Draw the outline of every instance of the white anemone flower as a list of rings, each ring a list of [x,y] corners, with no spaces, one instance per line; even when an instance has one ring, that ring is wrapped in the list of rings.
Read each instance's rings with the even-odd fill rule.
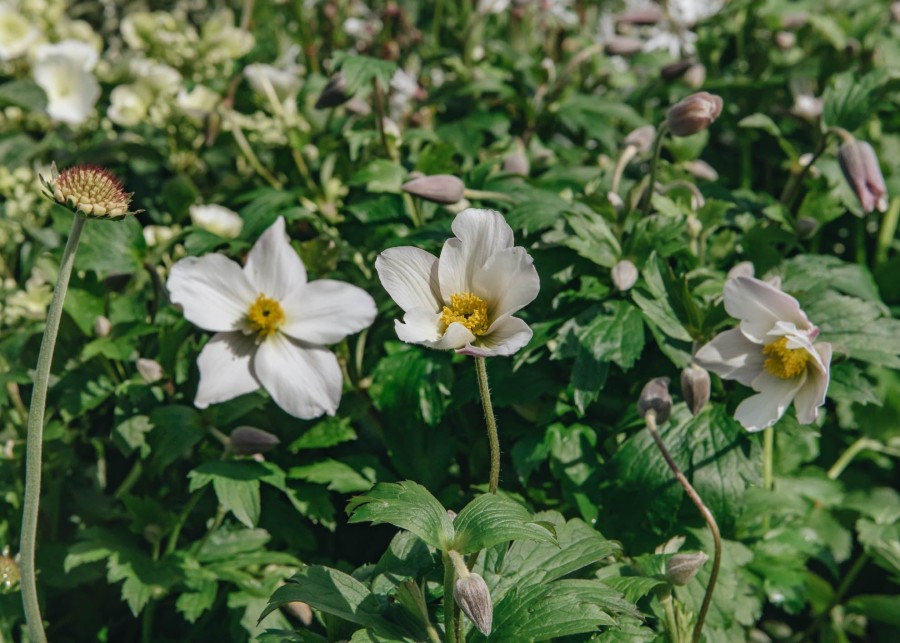
[[[182,306],[186,318],[197,326],[216,333],[199,354],[200,381],[194,404],[200,408],[264,388],[281,408],[295,417],[310,419],[326,413],[333,416],[338,406],[342,390],[342,373],[335,354],[323,347],[368,327],[376,315],[375,303],[365,291],[347,283],[325,279],[308,282],[305,266],[288,241],[284,218],[279,218],[251,248],[244,268],[219,253],[181,259],[173,266],[167,284],[172,302]]]
[[[205,205],[192,205],[189,210],[192,223],[196,226],[224,238],[234,239],[239,235],[243,227],[243,220],[238,213],[223,206],[215,204],[207,204]]]
[[[41,32],[25,16],[5,4],[0,6],[0,60],[11,60],[26,54],[42,36]]]
[[[532,331],[526,322],[512,315],[535,299],[539,291],[539,278],[532,259],[523,247],[514,247],[513,231],[499,212],[470,208],[459,213],[453,221],[452,230],[456,237],[445,241],[439,258],[415,247],[390,248],[380,254],[375,265],[382,284],[394,300],[406,312],[402,321],[395,321],[396,333],[401,340],[438,349],[455,349],[458,353],[481,357],[510,355],[525,346],[532,338]]]
[[[97,61],[97,53],[90,45],[77,41],[65,41],[51,45],[43,45],[37,48],[32,72],[35,83],[41,87],[47,96],[47,113],[54,120],[76,125],[85,122],[90,116],[101,93],[99,84],[91,72]]]
[[[719,334],[696,353],[695,362],[727,379],[734,379],[758,392],[738,405],[734,417],[749,431],[761,431],[779,420],[793,400],[798,420],[803,425],[816,421],[819,406],[823,405],[829,381],[832,346],[827,343],[814,343],[820,329],[811,324],[796,299],[768,283],[748,276],[740,276],[726,282],[724,289],[724,305],[729,315],[741,320],[740,327]]]

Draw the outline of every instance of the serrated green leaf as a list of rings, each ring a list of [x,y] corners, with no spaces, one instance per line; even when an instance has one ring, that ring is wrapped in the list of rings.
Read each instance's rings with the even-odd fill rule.
[[[317,423],[297,439],[289,446],[289,450],[293,453],[306,449],[328,448],[349,441],[355,440],[357,436],[348,418],[333,416]]]
[[[288,474],[292,479],[299,479],[318,484],[326,484],[328,489],[342,493],[351,493],[365,491],[371,488],[375,481],[374,477],[370,478],[365,476],[347,463],[331,459],[325,459],[311,464],[291,468]]]
[[[531,515],[523,506],[504,496],[486,494],[476,498],[460,511],[453,523],[456,534],[449,546],[462,554],[467,554],[482,550],[503,542],[518,540],[531,540],[547,542],[555,542],[555,535],[544,526],[534,522]]]
[[[403,481],[399,483],[380,483],[365,495],[355,497],[348,504],[349,523],[368,522],[375,524],[389,523],[411,532],[433,547],[445,550],[453,538],[455,531],[446,509],[423,486],[411,481]]]

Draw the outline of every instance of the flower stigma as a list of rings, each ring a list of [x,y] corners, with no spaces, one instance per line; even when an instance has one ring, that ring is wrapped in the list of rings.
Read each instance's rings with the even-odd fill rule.
[[[460,323],[477,336],[484,335],[488,330],[490,325],[488,319],[488,305],[486,301],[469,292],[461,292],[450,295],[450,306],[444,306],[440,319],[443,333],[454,322]]]
[[[256,332],[260,338],[265,339],[277,331],[279,327],[283,324],[285,316],[280,302],[261,293],[249,309],[247,315],[248,324],[251,330]]]
[[[777,340],[763,347],[763,353],[768,356],[764,363],[764,368],[769,374],[782,379],[789,379],[797,377],[805,371],[810,355],[805,349],[791,349],[787,347],[788,338],[783,336]]]

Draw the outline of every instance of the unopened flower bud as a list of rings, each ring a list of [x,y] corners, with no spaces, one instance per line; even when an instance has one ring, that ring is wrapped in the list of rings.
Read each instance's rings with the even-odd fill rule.
[[[688,172],[696,178],[712,182],[717,181],[719,177],[718,173],[713,167],[703,160],[698,159],[685,162],[682,165]]]
[[[755,269],[753,263],[749,261],[744,261],[738,263],[729,270],[726,276],[726,281],[742,276],[747,277],[755,277]]]
[[[504,171],[523,176],[528,176],[530,172],[530,165],[527,157],[523,152],[517,151],[510,154],[504,159],[503,166]]]
[[[299,620],[305,626],[311,625],[314,616],[311,608],[307,603],[300,601],[293,601],[284,605],[285,608]]]
[[[51,177],[49,181],[40,176],[41,182],[47,196],[56,202],[88,217],[106,219],[121,219],[128,215],[142,212],[129,210],[132,194],[125,192],[120,181],[108,171],[99,167],[87,165],[76,165],[59,173],[54,162],[51,167]]]
[[[618,290],[622,292],[626,292],[632,288],[636,282],[638,277],[638,271],[634,263],[626,258],[618,262],[613,268],[611,272],[612,281]]]
[[[698,415],[708,402],[710,398],[710,390],[711,386],[709,372],[694,363],[683,369],[681,373],[681,384],[682,394],[687,405],[691,412],[694,416]]]
[[[877,157],[870,143],[853,139],[843,144],[839,147],[838,158],[840,166],[846,179],[855,193],[864,211],[869,213],[876,209],[882,212],[886,211],[888,203],[886,187]]]
[[[685,585],[696,575],[699,570],[708,560],[708,556],[702,552],[678,554],[673,556],[666,561],[666,568],[665,577],[668,582],[672,584],[681,586]]]
[[[663,19],[664,15],[660,7],[654,5],[650,5],[645,8],[631,10],[622,12],[616,16],[615,20],[617,24],[643,26],[654,25]]]
[[[458,514],[455,511],[448,509],[447,512],[448,517],[450,518],[451,522],[455,520]]]
[[[819,222],[814,218],[806,216],[802,216],[797,219],[795,226],[795,229],[799,238],[804,239],[810,239],[819,230]]]
[[[774,37],[774,42],[779,49],[786,50],[793,48],[797,42],[797,37],[792,31],[777,31]]]
[[[156,361],[151,359],[139,358],[136,364],[137,369],[142,378],[148,383],[153,383],[163,378],[164,374],[162,366]]]
[[[414,179],[403,184],[402,188],[405,192],[436,203],[447,204],[457,203],[463,199],[465,191],[465,186],[462,180],[452,175],[433,175]]]
[[[605,50],[607,54],[611,55],[626,56],[641,52],[644,46],[644,42],[636,38],[621,36],[614,36],[607,39],[605,43]]]
[[[623,200],[619,194],[615,192],[611,191],[607,193],[607,198],[609,202],[618,213],[622,213],[624,209],[625,205]]]
[[[350,97],[346,94],[346,82],[343,73],[340,71],[330,78],[319,97],[314,105],[315,109],[325,109],[339,106],[348,101]]]
[[[644,387],[640,395],[637,407],[638,413],[642,418],[646,417],[649,412],[654,411],[657,423],[663,423],[670,417],[672,405],[672,399],[668,389],[670,381],[668,377],[660,377],[650,380]]]
[[[686,227],[688,234],[691,239],[695,239],[699,238],[703,228],[702,224],[698,218],[694,216],[689,216],[686,222]],[[702,207],[702,204],[699,205]]]
[[[278,437],[266,431],[250,426],[242,426],[237,428],[230,434],[229,439],[232,448],[237,455],[252,455],[269,451],[278,445],[280,441]]]
[[[693,62],[688,59],[683,59],[664,65],[660,70],[660,74],[663,80],[670,81],[676,80],[685,74],[688,69],[692,66]]]
[[[493,610],[492,601],[487,585],[481,576],[476,573],[470,573],[467,577],[457,579],[454,588],[454,599],[468,618],[472,621],[481,633],[488,637],[492,629]]]
[[[111,321],[106,317],[101,315],[96,318],[93,325],[93,332],[96,337],[107,337],[111,331]]]
[[[624,145],[634,147],[640,153],[648,152],[651,148],[656,134],[656,130],[654,126],[650,125],[645,125],[630,132],[624,139]]]
[[[706,80],[706,67],[702,64],[697,63],[690,66],[686,71],[684,75],[684,79],[687,85],[693,89],[698,89],[704,85]]]
[[[723,105],[722,97],[705,92],[698,92],[683,99],[667,111],[667,122],[671,133],[676,136],[689,136],[705,130],[716,120],[721,113]]]

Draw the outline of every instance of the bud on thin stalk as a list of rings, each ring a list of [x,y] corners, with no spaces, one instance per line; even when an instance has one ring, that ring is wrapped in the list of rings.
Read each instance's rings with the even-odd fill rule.
[[[402,185],[402,189],[408,193],[433,202],[444,204],[454,204],[462,200],[465,195],[465,185],[460,178],[450,175],[425,176],[411,180]]]
[[[618,291],[625,292],[632,288],[636,282],[638,277],[638,272],[634,263],[627,259],[622,259],[613,268],[611,272],[612,280]]]
[[[692,364],[681,371],[681,382],[682,394],[688,407],[695,417],[706,405],[710,398],[710,389],[711,385],[709,373],[706,370],[695,364]]]
[[[144,358],[139,358],[136,363],[136,367],[143,380],[148,383],[153,383],[163,378],[164,374],[162,366],[155,360]]]
[[[842,144],[838,153],[838,160],[843,173],[847,181],[855,193],[864,211],[869,213],[876,209],[882,212],[886,211],[888,203],[886,187],[877,157],[870,143],[853,139]]]
[[[670,108],[667,114],[667,123],[672,134],[676,136],[689,136],[700,132],[708,128],[718,117],[722,113],[723,101],[721,97],[705,92],[698,92],[685,98]]]
[[[672,403],[672,399],[668,389],[670,381],[669,377],[660,377],[650,380],[644,387],[640,395],[637,407],[639,415],[644,418],[652,411],[655,415],[655,422],[662,423],[667,421],[671,413]]]
[[[478,573],[469,573],[467,577],[457,579],[453,591],[454,599],[468,618],[472,621],[481,633],[488,637],[492,629],[493,610],[492,601],[488,588],[483,578]]]
[[[280,441],[278,437],[266,431],[250,426],[242,426],[237,428],[229,435],[229,444],[237,455],[253,455],[270,451],[278,445]]]
[[[96,318],[93,325],[93,332],[96,337],[107,337],[110,333],[112,328],[110,320],[106,317],[101,315]]]
[[[667,581],[672,584],[681,586],[685,585],[696,575],[699,570],[710,558],[703,552],[690,553],[676,554],[667,560],[665,576]]]

